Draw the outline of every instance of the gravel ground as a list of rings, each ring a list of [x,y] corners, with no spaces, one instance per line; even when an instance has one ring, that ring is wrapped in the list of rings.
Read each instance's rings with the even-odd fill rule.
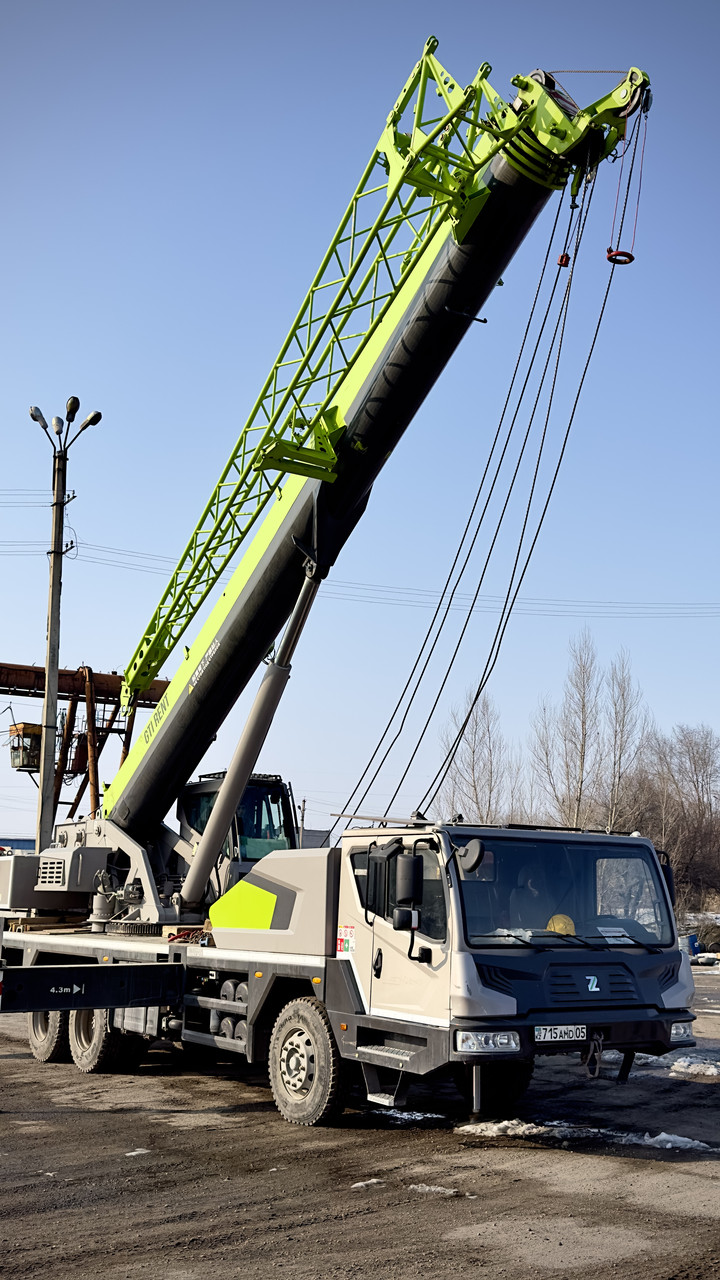
[[[0,1027],[0,1275],[21,1279],[51,1275],[57,1280],[201,1280],[218,1267],[224,1277],[262,1277],[285,1271],[297,1279],[337,1276],[444,1279],[468,1273],[521,1280],[628,1275],[635,1280],[705,1280],[720,1275],[720,1076],[720,970],[697,970],[698,1048],[673,1055],[676,1064],[641,1061],[625,1088],[615,1086],[611,1062],[596,1081],[587,1080],[576,1060],[543,1059],[514,1125],[465,1127],[451,1090],[439,1097],[418,1092],[409,1115],[350,1109],[335,1129],[303,1129],[288,1125],[276,1113],[262,1072],[210,1057],[204,1073],[186,1067],[179,1052],[155,1050],[135,1076],[82,1077],[73,1066],[41,1066],[28,1054],[24,1018],[6,1014]],[[678,1147],[680,1138],[704,1145]]]

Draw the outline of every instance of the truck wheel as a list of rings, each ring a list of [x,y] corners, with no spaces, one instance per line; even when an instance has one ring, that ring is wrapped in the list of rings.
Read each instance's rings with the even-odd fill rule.
[[[118,1063],[122,1049],[120,1032],[108,1026],[108,1011],[104,1009],[82,1009],[71,1011],[69,1019],[69,1044],[73,1062],[84,1073],[98,1073],[111,1071]]]
[[[70,1062],[71,1056],[68,1035],[68,1013],[63,1011],[40,1011],[28,1014],[28,1038],[31,1051],[35,1059],[42,1063]]]
[[[269,1051],[269,1076],[274,1099],[280,1113],[291,1123],[308,1126],[327,1122],[342,1110],[340,1099],[340,1058],[325,1008],[318,1000],[304,996],[289,1003],[281,1012],[273,1028]]]

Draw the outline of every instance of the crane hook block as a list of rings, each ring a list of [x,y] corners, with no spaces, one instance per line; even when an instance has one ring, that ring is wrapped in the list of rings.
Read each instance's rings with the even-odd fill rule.
[[[568,268],[570,261],[570,255],[566,252],[564,252],[559,255],[558,260],[558,266]]]
[[[619,249],[614,250],[610,246],[607,250],[607,260],[613,265],[628,265],[634,261],[634,255],[628,251],[624,251]]]

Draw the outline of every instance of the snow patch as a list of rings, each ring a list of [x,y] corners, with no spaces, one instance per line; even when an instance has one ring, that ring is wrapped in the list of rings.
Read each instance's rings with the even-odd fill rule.
[[[383,1185],[385,1180],[377,1178],[371,1178],[364,1181],[360,1181],[352,1184],[350,1189],[355,1190],[363,1190],[374,1185]]]
[[[393,1123],[400,1124],[409,1124],[427,1120],[438,1119],[447,1119],[440,1113],[435,1113],[416,1111],[409,1111],[396,1108],[378,1108],[375,1112],[376,1115],[382,1116],[390,1119]]]
[[[615,1064],[621,1064],[625,1055],[622,1052],[614,1050],[605,1050],[602,1055],[602,1065]],[[634,1060],[636,1064],[652,1063],[656,1065],[669,1065],[656,1055],[652,1055],[637,1053]]]
[[[140,1148],[136,1149],[125,1153],[126,1157],[131,1157],[150,1153],[150,1149]]]
[[[654,1137],[646,1133],[643,1140],[643,1145],[662,1148],[668,1148],[707,1150],[711,1149],[708,1144],[679,1135],[662,1132]]]
[[[674,1060],[670,1068],[670,1076],[720,1077],[720,1062],[697,1055],[685,1055]]]
[[[455,1131],[486,1138],[500,1137],[532,1138],[537,1137],[552,1138],[567,1141],[598,1141],[621,1145],[636,1145],[669,1149],[682,1149],[711,1150],[710,1145],[684,1136],[662,1132],[655,1136],[645,1134],[572,1125],[562,1121],[554,1121],[535,1123],[514,1119],[497,1122],[479,1122],[461,1126]]]
[[[428,1194],[436,1194],[451,1197],[458,1196],[459,1192],[455,1189],[451,1189],[436,1185],[432,1185],[424,1183],[411,1184],[407,1190]]]
[[[700,1077],[720,1077],[720,1059],[711,1058],[702,1053],[689,1053],[678,1050],[661,1058],[650,1055],[637,1054],[634,1067],[643,1067],[649,1065],[656,1070],[668,1071],[671,1077],[677,1078]],[[621,1063],[623,1055],[616,1051],[604,1051],[602,1059],[603,1067]],[[636,1077],[639,1073],[633,1069],[630,1077]]]

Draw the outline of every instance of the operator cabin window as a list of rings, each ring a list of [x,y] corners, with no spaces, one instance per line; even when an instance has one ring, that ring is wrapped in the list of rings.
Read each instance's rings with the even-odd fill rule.
[[[222,846],[223,853],[228,858],[239,855],[243,861],[257,861],[271,851],[288,849],[290,845],[285,829],[281,792],[263,788],[249,783],[238,806],[231,829]],[[187,819],[190,825],[201,835],[205,828],[217,797],[217,792],[188,795],[185,804]]]

